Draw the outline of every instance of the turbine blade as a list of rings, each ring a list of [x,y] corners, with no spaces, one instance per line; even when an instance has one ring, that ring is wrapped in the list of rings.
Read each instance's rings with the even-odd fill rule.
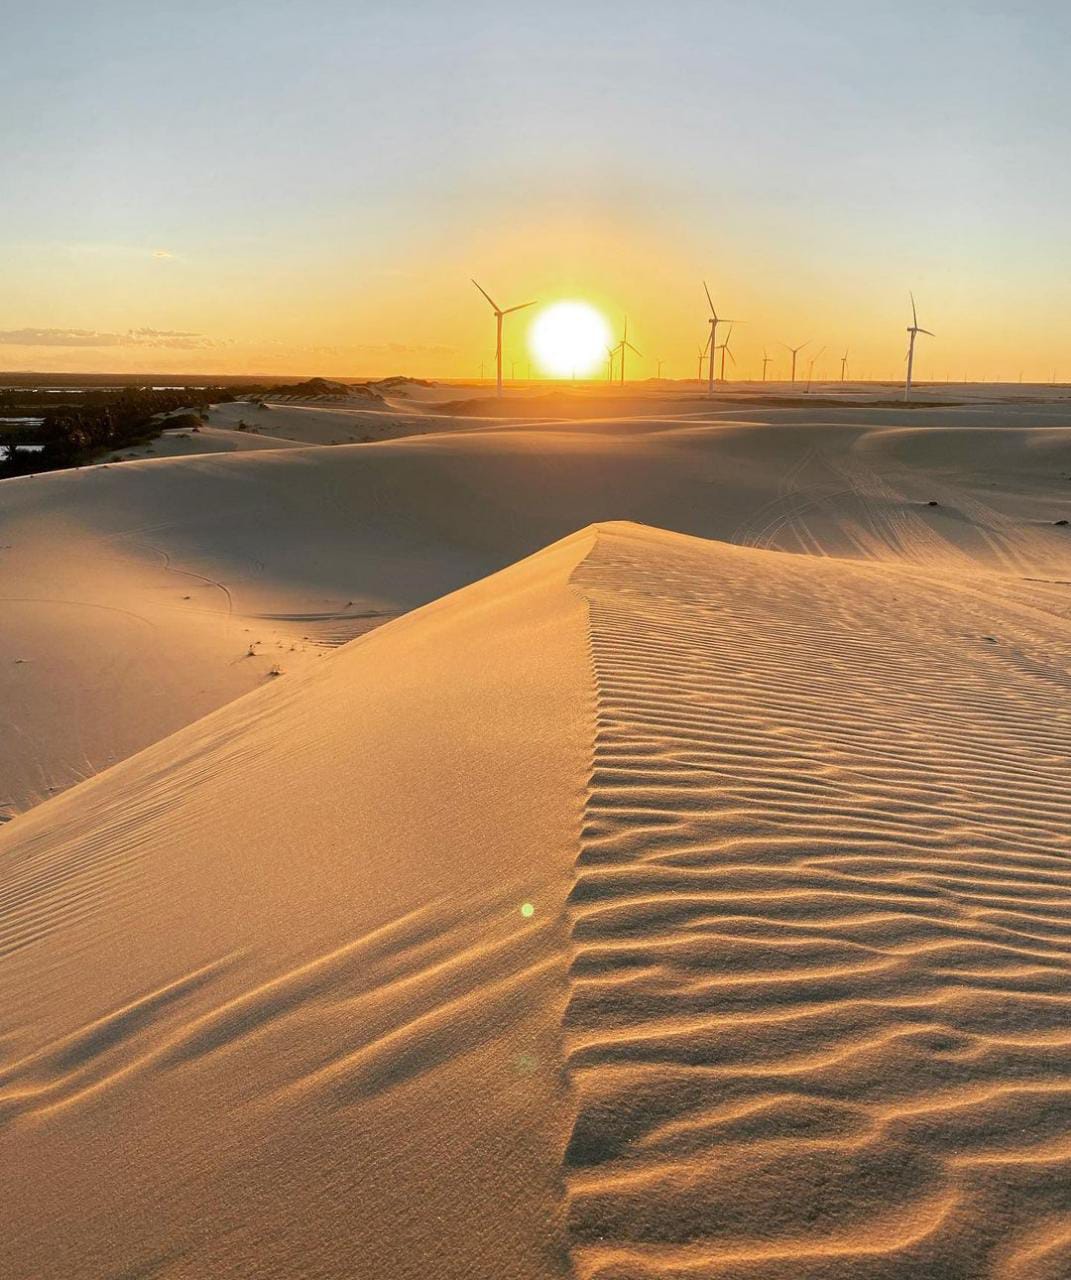
[[[512,313],[531,306],[536,305],[536,301],[532,301],[505,309],[502,313],[503,315]]]
[[[470,280],[490,304],[497,314],[500,310],[497,305],[487,292],[474,279]]]
[[[917,313],[915,301],[913,293],[909,294],[911,300],[913,319],[913,324],[917,329]]]
[[[630,343],[624,344],[635,354],[642,357],[642,353]]]
[[[735,358],[732,353],[730,348],[726,347],[726,354],[729,358],[731,362],[735,365]]]
[[[703,283],[704,290],[706,294],[712,315],[716,317],[717,314],[705,280]]]
[[[929,336],[937,336],[933,332],[920,328],[916,330],[917,332],[925,334]]]

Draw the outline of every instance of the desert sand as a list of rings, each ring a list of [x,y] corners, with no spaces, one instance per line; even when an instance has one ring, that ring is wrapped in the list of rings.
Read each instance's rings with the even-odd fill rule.
[[[0,1158],[6,1171],[0,1274],[31,1277],[711,1277],[757,1280],[1056,1280],[1071,1273],[1069,1020],[1071,747],[1071,414],[1058,400],[933,406],[722,404],[654,389],[595,416],[550,415],[518,399],[454,420],[441,406],[474,398],[459,388],[415,392],[397,437],[324,447],[355,411],[278,406],[278,445],[124,463],[0,482],[1,799],[11,820],[0,830]],[[230,405],[212,413],[223,446],[235,432]]]

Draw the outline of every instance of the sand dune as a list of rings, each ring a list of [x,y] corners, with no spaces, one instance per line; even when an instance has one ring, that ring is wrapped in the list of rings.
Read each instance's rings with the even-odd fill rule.
[[[1071,926],[1066,836],[1071,815],[1068,734],[1071,638],[1058,614],[997,604],[975,589],[933,584],[901,571],[775,556],[611,527],[573,576],[589,601],[598,705],[595,761],[572,905],[575,954],[564,1032],[578,1115],[568,1150],[570,1229],[580,1276],[965,1277],[1067,1273],[1071,1256],[1056,1224],[1070,1207],[1061,1163],[1071,1158],[1068,1014]]]
[[[567,576],[592,539],[583,536],[340,650],[314,671],[254,693],[9,825],[0,836],[0,938],[6,974],[0,1026],[0,1139],[5,1167],[19,1170],[0,1208],[0,1273],[12,1277],[132,1275],[191,1276],[543,1276],[564,1272],[559,1161],[569,1122],[558,1047],[568,964],[566,907],[591,747],[592,704],[582,603]]]
[[[1067,1055],[1069,683],[1071,654],[1062,587],[1035,584],[1028,604],[996,599],[991,584],[892,565],[789,556],[616,523],[593,528],[340,649],[311,671],[255,692],[25,816],[0,833],[6,985],[0,1091],[5,1157],[24,1174],[4,1205],[4,1274],[530,1276],[1007,1277],[1066,1274]]]
[[[118,451],[104,458],[105,463],[154,458],[183,457],[209,453],[222,453],[296,447],[305,442],[276,437],[270,439],[247,430],[238,430],[236,423],[234,427],[200,426],[196,432],[182,429],[166,430],[148,443]]]
[[[974,409],[912,411],[909,428],[890,410],[855,410],[819,415],[781,409],[744,423],[729,415],[492,425],[334,449],[290,449],[123,464],[5,482],[0,488],[0,591],[14,623],[0,634],[0,718],[0,813],[14,813],[144,746],[253,686],[276,661],[290,673],[336,644],[517,560],[595,520],[623,518],[741,545],[914,564],[944,573],[997,569],[1017,578],[1066,578],[1071,531],[1055,522],[1071,515],[1071,431],[1036,423],[1037,406],[1023,406],[1021,428],[1010,410],[988,411],[999,428]],[[242,663],[253,640],[266,659]]]

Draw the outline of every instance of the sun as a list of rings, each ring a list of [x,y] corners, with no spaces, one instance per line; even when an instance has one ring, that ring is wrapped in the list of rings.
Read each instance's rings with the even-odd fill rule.
[[[589,304],[578,301],[562,301],[547,307],[538,314],[529,330],[529,345],[534,356],[544,373],[562,377],[590,374],[606,361],[611,338],[609,327],[601,313]]]

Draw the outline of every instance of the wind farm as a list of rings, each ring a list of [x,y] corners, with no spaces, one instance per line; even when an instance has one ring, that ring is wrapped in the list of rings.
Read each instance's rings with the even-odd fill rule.
[[[0,1270],[3,1280],[1061,1280],[1071,1276],[1071,860],[1071,379],[1064,367],[1071,289],[1067,242],[1070,14],[1058,5],[639,5],[342,4],[89,5],[54,0],[7,16],[0,104],[12,130],[0,241]]]

